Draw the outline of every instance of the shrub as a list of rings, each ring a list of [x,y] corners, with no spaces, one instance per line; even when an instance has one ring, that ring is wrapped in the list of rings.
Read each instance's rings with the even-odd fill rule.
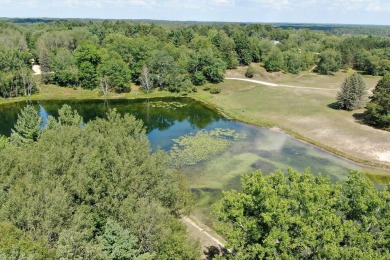
[[[213,94],[217,94],[221,92],[221,89],[217,87],[214,87],[210,89],[210,93]]]
[[[250,65],[247,69],[245,75],[247,78],[253,78],[253,77],[255,73],[255,72],[254,68]]]

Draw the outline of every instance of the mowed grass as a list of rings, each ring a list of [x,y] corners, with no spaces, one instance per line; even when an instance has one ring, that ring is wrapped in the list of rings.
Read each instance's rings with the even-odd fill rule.
[[[259,84],[234,80],[226,80],[217,86],[221,88],[221,94],[200,98],[214,104],[231,117],[257,125],[262,125],[270,127],[277,126],[281,128],[286,132],[298,138],[317,145],[342,156],[364,164],[386,167],[390,167],[390,132],[376,129],[361,123],[358,119],[364,109],[352,111],[339,110],[334,108],[337,93],[344,79],[353,72],[339,72],[332,76],[324,76],[306,72],[300,75],[284,74],[270,74],[266,77],[262,74],[258,73],[254,79],[262,80],[292,86],[306,87],[308,88],[275,87],[263,86]],[[371,77],[363,77],[368,89],[374,88],[380,77]],[[241,68],[233,72],[228,72],[228,76],[235,77],[244,77],[239,73],[246,70]],[[270,81],[266,78],[275,78]],[[322,89],[309,89],[313,87]]]
[[[86,90],[79,87],[77,88],[61,87],[54,85],[46,85],[38,83],[38,88],[39,92],[30,96],[23,97],[19,97],[7,99],[0,99],[0,104],[10,103],[27,100],[66,100],[70,99],[75,100],[98,99],[132,99],[143,98],[166,97],[181,96],[180,94],[163,91],[155,90],[149,93],[146,93],[140,90],[138,86],[132,86],[132,90],[128,93],[116,93],[112,92],[107,95],[103,95],[99,89],[90,90]]]

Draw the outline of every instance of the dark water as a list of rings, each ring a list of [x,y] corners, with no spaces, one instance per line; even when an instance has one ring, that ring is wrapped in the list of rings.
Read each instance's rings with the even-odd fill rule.
[[[204,162],[183,169],[189,180],[191,187],[198,199],[196,213],[203,220],[209,219],[210,205],[218,199],[222,190],[239,188],[240,178],[243,174],[260,168],[265,173],[269,173],[279,169],[285,170],[289,167],[302,171],[309,167],[313,174],[321,173],[336,181],[340,179],[346,178],[349,169],[362,170],[360,166],[336,156],[323,150],[292,138],[280,132],[225,119],[215,111],[208,108],[200,103],[188,98],[167,98],[163,99],[137,100],[112,100],[108,101],[98,100],[72,101],[43,101],[31,103],[37,108],[44,119],[49,115],[57,116],[57,110],[65,103],[69,105],[74,109],[84,118],[84,123],[97,117],[104,117],[108,109],[116,108],[120,114],[127,113],[133,114],[137,118],[143,120],[147,128],[147,134],[153,149],[160,147],[168,152],[173,144],[172,140],[184,135],[197,132],[201,129],[211,130],[216,128],[233,129],[247,137],[243,140],[239,141],[223,154]],[[11,130],[17,119],[17,115],[27,102],[0,105],[0,134],[10,136]]]
[[[165,147],[169,142],[163,142],[171,136],[176,138],[193,130],[206,128],[216,122],[225,121],[220,115],[211,109],[207,109],[201,104],[190,99],[179,99],[165,98],[167,99],[139,100],[113,100],[107,101],[101,100],[45,101],[22,102],[0,105],[0,134],[10,136],[11,130],[17,119],[18,113],[22,109],[28,104],[34,105],[45,121],[49,115],[56,117],[58,116],[58,110],[64,104],[68,104],[84,118],[84,123],[99,117],[104,117],[109,109],[116,109],[120,114],[128,113],[143,121],[147,128],[148,135],[151,141],[152,145],[159,145]]]

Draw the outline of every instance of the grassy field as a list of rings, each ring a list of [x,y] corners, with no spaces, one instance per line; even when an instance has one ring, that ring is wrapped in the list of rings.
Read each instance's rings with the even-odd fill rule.
[[[8,99],[0,99],[0,104],[10,103],[15,102],[26,100],[58,100],[77,99],[81,100],[90,99],[129,99],[144,98],[163,97],[182,96],[179,94],[177,94],[166,91],[159,91],[157,90],[147,94],[140,90],[137,86],[133,86],[131,93],[124,93],[120,94],[114,93],[110,93],[107,95],[102,95],[99,89],[91,90],[85,90],[81,88],[69,88],[61,87],[53,85],[48,85],[38,84],[39,93],[26,97],[20,97]]]
[[[364,110],[349,111],[339,110],[334,108],[337,93],[343,80],[352,72],[339,72],[332,76],[323,76],[307,72],[297,75],[278,73],[268,73],[257,67],[257,73],[254,79],[280,84],[299,87],[301,88],[285,87],[271,87],[249,82],[244,82],[233,80],[226,80],[218,86],[222,89],[221,94],[203,98],[206,102],[214,104],[232,117],[254,124],[279,127],[288,133],[298,138],[320,146],[328,150],[358,162],[370,165],[386,167],[390,167],[390,133],[386,131],[375,129],[360,122],[358,118]],[[380,78],[376,77],[364,77],[367,87],[372,90]],[[239,70],[229,71],[227,77],[243,77],[246,68],[240,68]],[[323,88],[321,89],[310,89],[310,87]]]

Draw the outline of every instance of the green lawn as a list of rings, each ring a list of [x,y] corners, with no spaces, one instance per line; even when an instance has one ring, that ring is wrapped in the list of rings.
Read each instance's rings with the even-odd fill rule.
[[[335,76],[322,76],[311,73],[303,73],[302,75],[278,74],[278,80],[268,81],[292,86],[325,88],[324,90],[281,87],[268,87],[256,83],[228,80],[218,85],[222,90],[219,95],[209,96],[204,95],[199,98],[218,107],[231,117],[257,125],[272,126],[278,126],[288,133],[294,136],[322,147],[335,153],[362,163],[384,167],[390,167],[390,132],[376,129],[360,123],[355,117],[364,111],[363,109],[355,111],[347,111],[334,109],[332,105],[336,100],[336,96],[342,82],[349,73],[338,72]],[[368,87],[373,89],[380,77],[363,77]],[[258,74],[254,79],[263,80],[268,80],[263,76]],[[232,75],[236,77],[241,75],[236,71]]]

